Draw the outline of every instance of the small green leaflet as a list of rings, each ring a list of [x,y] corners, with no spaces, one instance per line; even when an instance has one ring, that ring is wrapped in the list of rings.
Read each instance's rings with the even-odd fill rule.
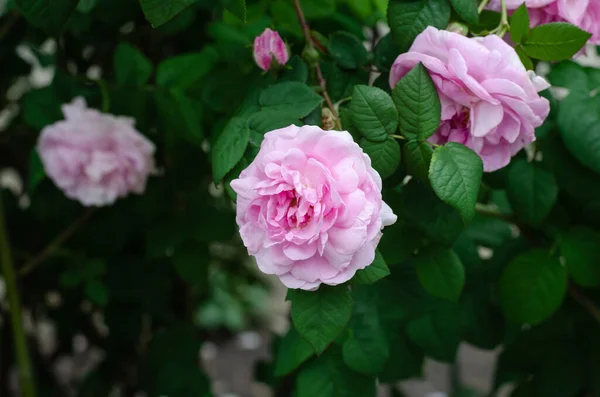
[[[373,167],[380,175],[382,179],[386,179],[395,173],[400,164],[401,156],[400,146],[393,138],[389,137],[383,142],[373,142],[363,138],[359,144],[366,154],[370,157]]]
[[[77,6],[79,0],[16,0],[16,4],[29,23],[36,27],[44,30],[47,34],[56,36],[59,35],[70,16]]]
[[[423,182],[428,182],[429,178],[428,174],[433,152],[431,145],[426,142],[412,139],[406,142],[402,147],[402,158],[407,171],[409,174],[414,176]]]
[[[376,251],[374,260],[372,264],[368,266],[364,269],[357,271],[356,275],[354,276],[353,281],[358,284],[373,284],[383,278],[387,277],[391,273],[387,265],[379,251]]]
[[[157,27],[167,22],[192,4],[197,0],[140,0],[140,4],[147,20],[151,23],[153,27]]]
[[[442,200],[456,209],[461,215],[463,222],[469,223],[475,214],[475,208],[480,188],[483,171],[483,164],[481,158],[471,150],[465,146],[454,142],[449,142],[445,146],[439,147],[434,151],[431,162],[429,172],[429,177],[433,189]]]
[[[305,117],[309,114],[322,102],[322,98],[309,87],[305,84],[298,82],[284,82],[272,86],[262,91],[259,98],[259,103],[263,110],[278,112],[280,117],[287,117],[296,119]]]
[[[478,2],[477,0],[449,0],[453,7],[462,19],[469,24],[477,25],[479,21]]]
[[[202,51],[193,53],[188,53],[167,59],[159,64],[157,69],[156,78],[157,84],[163,87],[186,89],[190,87],[202,77],[214,68],[219,58],[217,51],[213,47],[207,46]]]
[[[234,15],[244,22],[246,22],[247,11],[246,4],[245,0],[227,0],[225,8]]]
[[[573,57],[586,43],[592,35],[589,33],[573,25],[563,22],[554,22],[546,24],[539,25],[530,30],[529,34],[523,42],[523,48],[526,54],[532,58],[547,61],[554,61],[567,60]]]
[[[315,354],[313,347],[305,340],[300,336],[294,327],[290,327],[288,332],[283,339],[279,347],[275,361],[275,376],[283,376],[290,373]]]
[[[247,120],[243,118],[235,117],[230,120],[216,140],[213,145],[212,152],[213,178],[215,182],[219,182],[241,159],[248,144],[249,136],[250,132]]]
[[[388,135],[393,134],[398,126],[398,114],[391,97],[384,91],[378,88],[362,85],[358,85],[354,87],[350,108],[350,112],[353,124],[361,133],[366,138],[371,141],[381,142],[388,140]]]
[[[600,234],[591,229],[585,228],[578,228],[565,233],[560,240],[560,250],[566,264],[568,271],[574,282],[583,287],[593,288],[600,285]]]
[[[139,50],[128,43],[122,42],[116,48],[113,61],[116,80],[120,85],[131,85],[140,86],[148,82],[153,72],[153,66],[150,60],[146,57]]]
[[[441,248],[429,248],[420,254],[415,258],[416,262],[417,275],[423,287],[430,293],[435,296],[457,302],[465,282],[465,270],[461,261],[453,250]]]
[[[367,51],[359,39],[355,36],[347,32],[340,31],[332,34],[329,40],[328,47],[329,53],[336,61],[340,67],[348,69],[355,69],[365,64],[367,60]]]
[[[510,29],[510,36],[512,41],[517,44],[522,43],[529,33],[529,29],[530,23],[529,15],[525,2],[520,7],[516,9],[511,18]]]

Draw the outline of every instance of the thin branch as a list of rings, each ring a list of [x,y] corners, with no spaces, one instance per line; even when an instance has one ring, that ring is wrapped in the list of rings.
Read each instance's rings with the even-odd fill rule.
[[[481,13],[485,8],[488,5],[489,1],[490,0],[482,0],[478,8],[478,13]]]
[[[294,0],[294,4],[296,13],[299,21],[302,28],[303,32],[306,42],[309,47],[314,49],[315,43],[310,32],[310,29],[307,22],[299,1],[300,0]],[[337,119],[338,115],[326,89],[326,80],[324,79],[322,71],[318,61],[314,63],[314,67],[316,72],[320,87],[321,87],[323,96],[327,104],[335,118]]]
[[[85,212],[62,232],[49,244],[39,253],[34,257],[23,265],[18,274],[22,277],[26,276],[34,270],[37,266],[43,262],[71,237],[80,227],[84,225],[91,216],[96,210],[94,207]]]
[[[569,287],[569,292],[570,296],[582,306],[599,324],[600,322],[600,310],[589,298],[584,295],[572,284]]]
[[[27,337],[24,330],[20,299],[15,272],[8,240],[6,223],[0,191],[0,259],[2,272],[7,288],[7,296],[11,318],[11,322],[15,354],[18,367],[19,379],[19,388],[23,397],[36,397],[34,382],[33,372],[27,344]]]

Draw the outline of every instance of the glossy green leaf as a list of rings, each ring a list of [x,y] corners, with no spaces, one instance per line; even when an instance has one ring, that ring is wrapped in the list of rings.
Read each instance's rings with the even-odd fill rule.
[[[589,33],[571,24],[564,22],[554,22],[546,24],[539,25],[530,30],[529,34],[523,42],[523,48],[527,55],[535,59],[546,61],[554,61],[567,60],[573,57],[586,43],[592,35]]]
[[[147,83],[151,76],[153,71],[153,66],[150,60],[142,53],[139,50],[128,43],[122,42],[116,48],[113,61],[117,84],[126,85],[140,86]]]
[[[390,271],[384,259],[378,250],[376,252],[374,261],[368,266],[364,269],[357,271],[356,275],[352,278],[354,282],[360,284],[373,284],[389,275]]]
[[[595,287],[600,286],[600,234],[588,228],[578,228],[565,233],[560,240],[560,250],[567,267],[568,273],[577,284],[584,287]]]
[[[360,85],[354,87],[350,109],[353,124],[361,133],[365,138],[371,141],[383,142],[388,139],[388,135],[393,134],[398,126],[398,114],[391,97],[384,91],[378,88]]]
[[[523,42],[526,38],[529,32],[530,20],[528,10],[524,2],[521,6],[516,9],[511,17],[510,28],[510,36],[512,41],[517,44]]]
[[[433,157],[433,149],[429,143],[413,139],[409,139],[402,147],[402,158],[407,171],[409,174],[414,176],[420,180],[428,183],[429,179],[429,171],[432,155]]]
[[[402,52],[406,52],[416,37],[429,26],[431,26],[441,29],[445,28],[448,24],[450,19],[451,9],[450,5],[447,0],[419,0],[415,1],[393,0],[389,0],[387,15],[390,28],[394,39]]]
[[[294,327],[290,327],[288,332],[283,339],[279,347],[275,361],[275,376],[283,376],[288,374],[295,370],[304,362],[315,354],[314,348],[304,339],[300,336]]]
[[[360,146],[371,159],[372,166],[380,175],[382,179],[387,178],[394,174],[400,164],[401,156],[400,146],[393,138],[389,137],[383,142],[373,142],[363,138],[360,142]]]
[[[483,172],[483,164],[481,159],[478,155],[468,148],[458,143],[450,142],[444,146],[437,148],[434,152],[432,158],[429,171],[429,177],[433,189],[442,200],[456,209],[461,215],[465,223],[469,223],[475,214],[475,208],[481,184],[481,180]]]
[[[460,17],[466,22],[470,24],[477,25],[479,21],[478,2],[477,0],[450,0],[450,2]]]
[[[321,286],[317,291],[290,290],[288,295],[292,303],[292,321],[299,334],[313,346],[315,352],[319,355],[339,336],[350,320],[353,308],[353,302],[348,288],[344,285],[336,287]]]
[[[299,82],[284,82],[272,86],[262,91],[259,99],[259,103],[263,110],[268,110],[274,112],[278,112],[281,116],[285,116],[298,119],[308,115],[322,102],[322,98],[306,85]]]
[[[234,15],[244,22],[246,22],[247,11],[246,2],[245,0],[226,0],[226,9]]]
[[[156,80],[157,84],[164,87],[186,89],[190,88],[195,83],[215,67],[219,57],[215,49],[207,45],[202,51],[194,53],[189,53],[169,58],[158,65],[156,76]]]
[[[398,111],[400,129],[401,133],[409,138],[417,138],[421,140],[425,140],[434,134],[437,130],[440,124],[441,114],[441,105],[436,88],[427,70],[423,65],[419,63],[400,80],[392,90],[392,97]]]
[[[507,318],[514,323],[525,324],[538,324],[552,315],[561,305],[567,291],[567,270],[557,259],[551,257],[548,252],[541,250],[534,250],[523,254],[512,260],[504,270],[501,277],[499,287],[501,305]]]
[[[157,27],[167,22],[191,5],[196,1],[194,0],[139,0],[141,6],[147,20],[151,23],[153,27]]]
[[[328,46],[329,53],[336,61],[340,67],[348,69],[355,69],[365,64],[367,60],[367,51],[359,39],[353,35],[347,32],[340,31],[340,32],[333,33],[329,39]]]
[[[409,322],[406,327],[406,331],[411,341],[423,349],[427,355],[437,360],[445,362],[454,362],[460,341],[460,327],[459,322],[455,319],[456,313],[450,309],[449,311],[438,311],[430,313]]]
[[[241,159],[248,144],[250,132],[247,120],[235,117],[230,120],[221,133],[216,139],[212,148],[212,155],[213,177],[215,182],[220,181]]]

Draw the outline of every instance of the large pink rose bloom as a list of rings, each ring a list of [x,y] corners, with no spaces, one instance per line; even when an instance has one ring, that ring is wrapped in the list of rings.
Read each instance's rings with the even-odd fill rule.
[[[511,157],[535,139],[534,129],[543,123],[549,112],[549,101],[539,96],[538,92],[549,87],[546,81],[525,69],[513,48],[496,35],[491,35],[481,38],[468,38],[461,35],[429,27],[417,37],[409,51],[399,56],[392,66],[389,83],[392,88],[407,73],[420,62],[428,69],[438,91],[442,106],[442,119],[439,129],[429,140],[434,143],[443,144],[450,141],[464,144],[481,156],[486,172],[495,171],[507,165]]]
[[[134,119],[101,113],[96,110],[87,108],[84,98],[77,98],[72,103],[61,106],[66,119],[43,128],[38,144],[38,151],[46,173],[53,181],[68,197],[79,201],[85,206],[102,206],[112,204],[117,198],[126,196],[130,193],[140,194],[144,191],[148,175],[154,171],[154,145],[134,128]]]
[[[529,11],[531,27],[552,22],[569,22],[592,34],[592,38],[588,42],[598,45],[600,44],[600,1],[596,0],[506,0],[507,10],[514,10],[525,3]],[[492,0],[489,5],[489,9],[500,10],[501,6],[501,0]]]
[[[337,285],[350,280],[357,271],[370,265],[374,259],[376,247],[382,234],[382,227],[395,223],[396,217],[382,200],[380,175],[371,167],[370,159],[345,131],[325,131],[315,126],[291,126],[267,133],[256,158],[231,185],[237,194],[237,220],[242,238],[250,254],[255,256],[260,270],[267,274],[276,274],[287,287],[314,291],[320,284]]]

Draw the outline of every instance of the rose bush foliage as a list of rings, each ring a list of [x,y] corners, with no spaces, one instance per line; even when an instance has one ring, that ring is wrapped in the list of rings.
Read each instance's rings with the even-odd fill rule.
[[[596,1],[446,0],[245,0],[9,0],[0,7],[1,110],[0,137],[0,272],[0,395],[9,395],[15,383],[22,397],[138,395],[180,397],[214,395],[208,372],[197,357],[203,343],[258,324],[268,286],[263,272],[289,288],[291,327],[284,335],[272,335],[272,360],[257,363],[256,379],[272,388],[275,396],[318,397],[375,397],[379,386],[395,390],[396,382],[423,376],[425,358],[455,364],[461,342],[499,352],[491,395],[509,384],[515,396],[600,396],[600,289],[600,73],[581,57],[594,55],[599,28]],[[54,369],[63,359],[74,355],[74,341],[82,336],[101,358],[79,378],[60,379]],[[34,329],[55,328],[56,343],[47,350]],[[452,395],[475,395],[456,380]]]

